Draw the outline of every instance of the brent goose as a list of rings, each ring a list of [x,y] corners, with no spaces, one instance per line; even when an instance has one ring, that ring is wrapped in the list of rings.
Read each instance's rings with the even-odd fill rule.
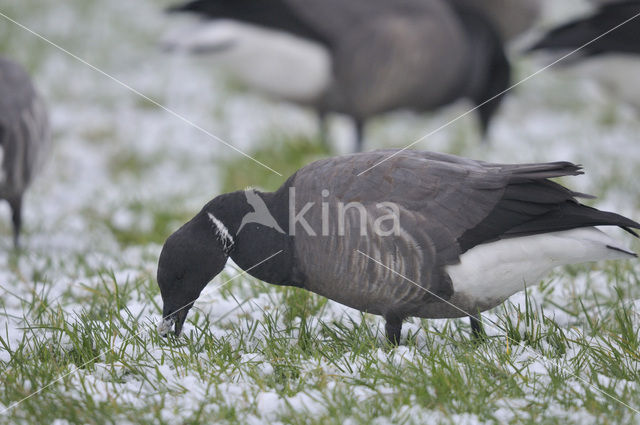
[[[582,73],[599,81],[606,88],[618,97],[640,109],[640,86],[637,82],[640,74],[640,15],[640,1],[605,1],[592,13],[587,16],[579,18],[552,29],[529,49],[529,51],[544,51],[561,54],[582,48],[563,62]]]
[[[579,203],[575,198],[588,197],[563,187],[548,178],[582,174],[581,167],[568,162],[511,165],[487,163],[444,154],[415,151],[384,150],[318,160],[298,170],[277,191],[269,193],[251,189],[221,195],[208,202],[196,216],[167,238],[159,259],[157,278],[163,301],[163,318],[158,331],[166,336],[174,325],[175,334],[179,335],[188,312],[206,284],[222,270],[229,257],[252,276],[269,283],[304,288],[356,309],[383,316],[386,320],[386,336],[397,344],[404,317],[445,318],[470,316],[475,335],[482,333],[479,313],[496,306],[526,286],[538,283],[544,274],[555,266],[607,259],[623,259],[637,256],[593,226],[606,225],[618,226],[637,236],[631,228],[640,228],[640,224],[615,213],[600,211]]]
[[[194,0],[169,10],[194,13],[207,19],[200,29],[183,36],[174,36],[164,43],[169,49],[196,52],[213,52],[230,72],[248,85],[275,97],[310,106],[316,110],[322,125],[327,113],[343,113],[353,118],[356,129],[356,151],[362,151],[363,125],[368,118],[389,111],[405,108],[420,111],[429,111],[463,98],[471,100],[478,108],[481,128],[484,135],[510,81],[510,65],[505,55],[500,35],[485,13],[466,0],[445,1],[441,0],[274,0],[267,2],[256,0]]]
[[[1,160],[0,179],[0,198],[8,201],[12,211],[13,235],[14,246],[18,248],[21,226],[21,215],[23,194],[31,182],[34,175],[38,170],[48,150],[50,140],[48,119],[44,103],[34,88],[27,72],[19,65],[12,61],[0,57],[0,156]]]

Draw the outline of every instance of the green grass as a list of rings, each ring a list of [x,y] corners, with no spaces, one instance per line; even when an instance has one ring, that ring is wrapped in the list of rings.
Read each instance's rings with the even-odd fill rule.
[[[118,282],[113,272],[106,271],[94,277],[99,284],[85,287],[86,293],[65,296],[83,307],[71,313],[60,307],[44,289],[23,300],[25,314],[22,340],[11,345],[0,334],[0,344],[12,357],[0,363],[3,380],[0,401],[6,407],[54,381],[52,385],[10,411],[7,421],[40,422],[57,416],[75,423],[104,423],[114,419],[139,423],[170,423],[172,413],[188,423],[245,423],[252,414],[260,417],[260,398],[269,393],[282,402],[272,419],[287,423],[368,423],[380,416],[401,423],[421,423],[416,414],[436,417],[436,423],[455,423],[455,415],[468,414],[482,421],[505,420],[510,423],[572,423],[572,412],[591,415],[597,423],[625,423],[631,411],[599,392],[606,392],[634,407],[640,399],[637,383],[640,342],[637,313],[623,302],[629,294],[619,287],[603,299],[580,299],[581,309],[570,316],[581,326],[562,328],[527,296],[522,306],[507,305],[499,312],[495,330],[488,322],[489,337],[483,342],[472,341],[466,321],[411,321],[410,338],[399,348],[390,347],[376,329],[377,319],[364,315],[350,319],[331,320],[326,299],[295,288],[276,288],[245,277],[218,294],[237,305],[231,315],[205,314],[199,306],[190,316],[192,330],[183,338],[160,338],[145,314],[130,311],[131,301],[157,299],[158,291],[152,276],[142,273],[135,279]],[[267,302],[256,306],[236,299],[233,293],[254,292],[254,301],[266,296]],[[303,393],[319,410],[309,417],[296,403]],[[615,280],[616,267],[608,266],[604,270]],[[603,314],[597,323],[590,319],[596,310]],[[230,399],[229,387],[241,392]],[[548,409],[556,409],[556,415],[550,417]]]
[[[183,210],[179,208],[175,210],[169,209],[163,209],[163,205],[159,205],[143,204],[139,202],[135,202],[127,206],[129,212],[135,216],[136,214],[143,215],[151,207],[153,213],[149,219],[152,222],[146,227],[139,227],[134,224],[125,228],[116,226],[109,215],[104,216],[88,210],[87,215],[96,215],[96,222],[100,222],[109,229],[120,244],[124,246],[137,246],[151,243],[162,244],[170,234],[174,232],[180,225],[187,221],[193,216],[193,212]]]
[[[283,134],[274,134],[259,142],[259,147],[247,152],[250,157],[269,165],[269,167],[279,172],[282,177],[261,166],[251,159],[243,156],[221,163],[220,168],[223,191],[230,191],[241,190],[257,184],[263,190],[275,190],[292,174],[303,166],[318,159],[324,158],[331,155],[330,149],[317,139],[312,139],[302,136],[297,137]]]

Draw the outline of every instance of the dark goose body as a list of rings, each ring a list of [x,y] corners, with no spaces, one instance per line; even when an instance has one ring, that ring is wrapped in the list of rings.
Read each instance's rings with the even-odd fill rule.
[[[18,246],[21,224],[21,216],[23,195],[33,178],[40,168],[49,149],[50,139],[48,118],[44,102],[35,89],[27,72],[18,64],[5,58],[0,57],[0,149],[2,156],[0,179],[0,199],[5,199],[9,204],[12,210],[12,218],[14,233],[14,245]]]
[[[636,55],[640,54],[639,36],[640,32],[640,21],[636,17],[640,12],[640,0],[620,0],[604,3],[592,13],[586,16],[575,19],[550,30],[530,48],[531,51],[538,50],[548,50],[565,52],[580,48],[576,54],[577,58],[585,58],[605,55],[611,53],[620,53]]]
[[[164,333],[174,321],[179,333],[187,310],[209,280],[223,268],[228,256],[251,275],[270,283],[302,287],[359,310],[386,317],[390,339],[397,341],[401,320],[411,315],[429,318],[471,316],[495,306],[525,286],[534,284],[554,266],[606,259],[631,258],[635,255],[592,226],[613,225],[629,229],[640,227],[638,223],[614,213],[600,211],[577,203],[578,194],[547,179],[581,173],[580,167],[567,162],[511,165],[493,164],[429,152],[387,150],[320,160],[298,170],[277,192],[240,191],[219,196],[207,204],[200,213],[167,240],[159,261],[158,280],[164,300],[163,315],[169,319],[160,326]],[[256,219],[240,228],[244,216],[255,213]],[[396,156],[366,171],[392,154]]]
[[[231,73],[251,86],[278,98],[312,106],[322,118],[328,113],[343,113],[354,119],[357,130],[356,150],[361,150],[362,127],[367,119],[379,114],[402,108],[420,111],[429,111],[461,99],[468,99],[477,106],[483,134],[486,130],[510,81],[510,68],[498,30],[480,7],[466,0],[447,1],[439,0],[275,0],[266,2],[259,0],[196,0],[174,7],[173,11],[190,12],[215,21],[187,35],[173,37],[164,44],[175,50],[212,54],[228,67]]]
[[[551,29],[528,50],[532,52],[546,52],[552,59],[576,51],[559,64],[564,72],[572,72],[579,76],[594,79],[617,100],[622,100],[640,111],[640,85],[637,80],[640,73],[640,13],[640,0],[605,1],[589,15],[577,18]]]

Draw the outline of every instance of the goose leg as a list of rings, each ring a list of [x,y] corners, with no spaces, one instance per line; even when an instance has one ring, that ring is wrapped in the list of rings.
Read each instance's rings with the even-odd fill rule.
[[[395,317],[390,317],[385,317],[386,321],[385,327],[386,335],[387,340],[393,345],[399,345],[400,341],[402,325],[402,319]]]
[[[14,249],[19,249],[19,240],[21,228],[21,222],[22,196],[17,196],[19,197],[14,198],[9,201],[10,206],[12,210],[13,235]]]
[[[326,112],[321,110],[317,110],[318,128],[318,133],[322,146],[328,150],[326,151],[330,151],[329,135],[328,120],[328,116]]]
[[[476,316],[478,317],[473,316],[469,316],[471,327],[472,338],[477,341],[481,341],[486,337],[486,333],[485,333],[480,315]]]
[[[358,118],[354,118],[355,132],[356,139],[355,140],[355,152],[363,152],[364,134],[364,121]]]

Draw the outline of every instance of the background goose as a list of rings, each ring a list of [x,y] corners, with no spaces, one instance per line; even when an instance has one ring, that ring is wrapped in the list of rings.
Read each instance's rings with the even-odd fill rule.
[[[213,50],[229,70],[249,85],[277,97],[313,107],[322,119],[330,112],[343,113],[353,118],[356,128],[356,150],[361,150],[363,126],[367,118],[400,108],[428,111],[466,97],[477,106],[484,135],[501,98],[483,104],[509,87],[510,68],[497,30],[483,12],[464,1],[420,0],[376,1],[356,0],[346,2],[339,0],[281,0],[269,2],[268,6],[257,0],[195,0],[170,10],[192,12],[204,17],[218,20],[213,27],[206,24],[197,31],[172,38],[164,43],[171,49],[200,52]]]
[[[21,215],[23,194],[31,182],[34,175],[41,165],[50,143],[48,119],[43,101],[35,90],[27,73],[23,68],[14,62],[0,57],[0,152],[1,158],[0,185],[0,198],[7,200],[12,210],[12,215],[14,246],[18,248],[21,225]]]
[[[587,16],[576,19],[552,29],[529,49],[532,51],[545,51],[560,54],[564,54],[590,43],[564,62],[584,75],[595,79],[616,96],[640,109],[640,85],[637,80],[640,73],[640,17],[636,17],[640,12],[640,1],[600,1],[601,5],[592,13]],[[605,35],[604,34],[628,20],[630,21]]]
[[[581,195],[547,179],[561,176],[582,174],[580,167],[567,162],[513,165],[492,164],[438,153],[387,150],[331,158],[314,162],[297,171],[274,193],[240,191],[221,195],[212,200],[192,219],[167,239],[159,259],[157,279],[162,294],[164,319],[158,330],[166,335],[174,324],[176,335],[180,333],[187,313],[207,283],[223,269],[228,257],[254,277],[270,283],[304,288],[356,309],[385,317],[388,340],[398,342],[404,317],[447,318],[471,315],[474,332],[480,333],[479,313],[499,304],[528,284],[533,285],[554,266],[606,259],[622,259],[636,256],[593,226],[617,225],[632,233],[631,228],[640,228],[640,224],[617,214],[596,210],[575,201]],[[255,196],[260,197],[281,229],[255,222],[240,227],[244,217],[254,212]],[[369,168],[392,154],[396,155],[374,168]]]

